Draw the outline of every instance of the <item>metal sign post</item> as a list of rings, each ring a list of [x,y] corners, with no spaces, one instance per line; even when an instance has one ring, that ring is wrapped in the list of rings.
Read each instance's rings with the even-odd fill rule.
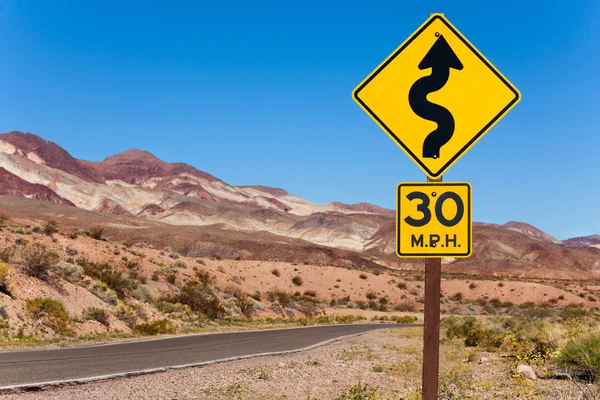
[[[441,278],[441,258],[426,258],[425,263],[424,327],[423,342],[422,393],[423,400],[436,400],[438,393],[439,357],[440,308]],[[428,177],[427,182],[442,182],[442,176],[438,180],[434,180]]]

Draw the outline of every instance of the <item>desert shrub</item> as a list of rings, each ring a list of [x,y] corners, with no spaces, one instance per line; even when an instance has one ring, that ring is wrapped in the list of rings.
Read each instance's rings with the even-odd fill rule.
[[[446,328],[446,336],[448,339],[461,338],[465,338],[474,328],[477,320],[473,317],[459,318],[452,316],[445,318],[441,320],[441,327]]]
[[[492,307],[496,308],[498,308],[502,307],[502,301],[497,298],[493,298],[489,300],[489,303]]]
[[[255,311],[253,302],[248,299],[248,295],[239,288],[235,286],[229,285],[224,290],[225,293],[230,295],[234,297],[239,308],[242,314],[248,318],[251,318]]]
[[[68,256],[74,256],[78,254],[78,250],[75,250],[77,249],[71,247],[67,247],[65,251]]]
[[[197,273],[195,274],[197,278],[203,285],[207,285],[211,284],[215,281],[215,277],[211,275],[208,271],[201,269],[195,272]]]
[[[368,300],[372,300],[377,299],[378,295],[373,292],[370,291],[366,293],[366,297]]]
[[[42,227],[42,231],[45,235],[50,236],[55,233],[57,233],[59,229],[59,225],[56,221],[50,220],[45,223]]]
[[[398,288],[403,290],[407,289],[407,284],[404,282],[398,282],[397,285]]]
[[[366,302],[362,300],[358,300],[355,302],[358,308],[362,310],[365,310],[367,307],[368,306]]]
[[[72,231],[67,234],[67,236],[68,238],[74,240],[78,238],[79,233],[76,231]]]
[[[596,381],[600,378],[600,334],[593,334],[581,340],[572,340],[561,351],[557,361],[558,365],[574,375],[581,376]]]
[[[96,240],[103,240],[104,230],[104,228],[97,226],[95,226],[90,228],[88,232],[85,232],[89,235],[88,236]]]
[[[368,278],[367,274],[363,273],[362,272],[359,276],[360,279],[366,280]]]
[[[195,262],[201,265],[206,265],[205,261],[201,259],[196,259]]]
[[[168,273],[165,278],[167,282],[173,285],[177,282],[176,281],[177,275],[174,273]]]
[[[120,320],[124,322],[129,328],[133,328],[137,321],[137,317],[143,317],[142,310],[137,306],[131,303],[121,303],[115,308],[114,313],[115,317]]]
[[[180,256],[176,253],[170,253],[169,256],[169,258],[176,259],[180,258],[178,257]]]
[[[469,284],[469,289],[474,289],[478,286],[476,284],[472,282],[472,283]]]
[[[123,298],[128,293],[136,288],[139,283],[136,279],[132,279],[128,277],[121,272],[113,269],[111,265],[106,263],[100,264],[79,259],[78,264],[82,266],[85,274],[106,284],[110,289],[114,290],[119,298]]]
[[[304,314],[305,315],[310,316],[314,316],[318,314],[319,312],[318,301],[312,298],[306,298],[306,297],[299,301],[298,302],[298,310]]]
[[[138,262],[133,260],[129,260],[125,259],[123,263],[123,266],[128,269],[131,270],[133,270],[139,267],[139,263]]]
[[[292,296],[288,293],[281,291],[277,290],[275,291],[269,291],[265,293],[268,301],[272,302],[276,302],[278,303],[284,308],[288,307],[292,302]]]
[[[54,267],[54,273],[61,278],[71,283],[76,284],[80,282],[83,273],[83,269],[81,266],[67,262],[58,262]]]
[[[108,304],[113,305],[117,304],[118,297],[115,291],[111,289],[103,282],[97,280],[93,280],[90,284],[87,289],[93,294]]]
[[[500,348],[502,344],[504,336],[503,334],[490,329],[472,328],[474,329],[469,330],[465,338],[465,346],[470,347],[479,347],[487,351],[495,351]]]
[[[47,247],[36,242],[34,245],[23,250],[21,254],[23,265],[24,263],[25,271],[29,276],[40,278],[46,278],[50,271],[51,266],[59,260],[59,256],[54,252],[47,249]]]
[[[60,333],[65,333],[70,331],[72,321],[70,316],[63,303],[58,300],[46,297],[35,297],[37,298],[27,299],[24,306],[26,313],[36,320],[41,320],[42,324]]]
[[[316,297],[317,296],[317,292],[313,290],[308,290],[304,291],[304,296],[312,297]]]
[[[9,296],[12,296],[12,282],[9,265],[0,261],[0,293],[3,293]]]
[[[155,301],[154,297],[148,287],[144,285],[140,285],[135,289],[131,292],[131,296],[136,299],[143,302],[153,304]]]
[[[302,278],[298,275],[297,275],[292,278],[292,283],[297,286],[302,286],[304,282]]]
[[[187,268],[187,264],[184,262],[180,260],[176,260],[178,261],[175,261],[174,265],[176,268],[180,268],[184,269]]]
[[[483,307],[487,306],[488,305],[488,301],[487,300],[483,298],[478,298],[480,299],[475,300],[475,303]]]
[[[109,315],[108,311],[104,309],[96,307],[87,307],[83,312],[82,316],[84,320],[90,320],[99,322],[104,325],[108,325]]]
[[[410,301],[408,300],[404,300],[393,307],[395,311],[406,312],[414,312],[416,308],[414,304]]]
[[[7,263],[11,262],[14,256],[15,252],[15,247],[11,246],[12,247],[8,247],[1,249],[0,250],[0,261]]]
[[[160,271],[156,270],[152,273],[151,279],[154,281],[159,281],[159,272]]]
[[[274,268],[271,272],[274,276],[279,277],[281,276],[281,274],[279,270],[280,269]]]
[[[180,303],[189,306],[192,311],[206,315],[209,318],[214,320],[223,318],[225,315],[225,310],[211,288],[196,281],[190,281],[185,284],[178,293],[169,295],[164,295],[158,300],[174,303]]]
[[[338,400],[378,400],[380,397],[376,388],[370,388],[368,384],[359,382],[359,383],[343,391],[337,399]]]
[[[166,319],[161,319],[152,322],[137,324],[133,327],[132,331],[135,333],[146,336],[161,334],[174,333],[175,329],[171,322]]]
[[[498,285],[498,287],[503,287],[504,285],[504,283],[503,282],[499,282]]]
[[[0,213],[0,227],[3,227],[6,223],[8,219],[8,218],[4,213]]]
[[[418,318],[413,316],[402,316],[400,317],[396,316],[391,318],[397,323],[402,324],[409,324],[417,322]]]
[[[191,308],[187,305],[179,303],[173,303],[166,301],[157,301],[156,306],[159,311],[169,314],[176,313],[185,313],[192,312]]]
[[[252,294],[248,295],[253,299],[260,302],[262,300],[262,296],[261,292],[257,290]]]
[[[464,295],[460,292],[458,292],[456,293],[450,297],[451,300],[456,301],[462,301],[464,297]]]

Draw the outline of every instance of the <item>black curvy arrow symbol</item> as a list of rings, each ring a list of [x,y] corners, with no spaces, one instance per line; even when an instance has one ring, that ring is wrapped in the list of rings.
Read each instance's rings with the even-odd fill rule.
[[[421,78],[414,83],[409,92],[409,104],[413,111],[420,117],[437,123],[438,127],[425,138],[423,146],[423,158],[439,158],[440,148],[450,140],[454,132],[455,124],[453,116],[446,108],[428,101],[427,94],[440,90],[448,81],[450,69],[463,70],[463,65],[441,34],[417,67],[422,70],[432,68],[431,74]]]

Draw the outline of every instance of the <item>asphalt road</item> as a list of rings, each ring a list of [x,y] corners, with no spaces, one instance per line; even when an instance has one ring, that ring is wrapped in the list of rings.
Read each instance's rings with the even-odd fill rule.
[[[228,333],[192,335],[160,339],[75,348],[10,352],[0,352],[0,390],[15,386],[39,386],[43,383],[72,382],[94,380],[103,377],[125,376],[129,373],[150,372],[164,368],[181,367],[221,360],[267,353],[282,352],[304,349],[339,337],[357,334],[377,329],[415,327],[415,325],[393,324],[358,324],[354,325],[337,325]]]

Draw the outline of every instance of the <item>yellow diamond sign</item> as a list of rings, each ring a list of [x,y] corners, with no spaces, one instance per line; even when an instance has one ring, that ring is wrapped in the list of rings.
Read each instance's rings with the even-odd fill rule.
[[[353,96],[358,103],[419,166],[430,178],[438,178],[472,146],[520,100],[520,93],[442,14],[434,14],[355,89]]]

